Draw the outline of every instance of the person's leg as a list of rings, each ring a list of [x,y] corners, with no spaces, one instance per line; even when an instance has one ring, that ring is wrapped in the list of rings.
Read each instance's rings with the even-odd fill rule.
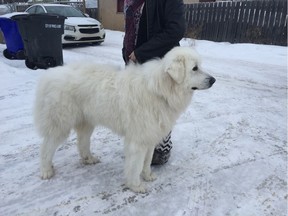
[[[169,160],[171,152],[170,152],[172,148],[171,133],[171,131],[156,147],[154,151],[154,152],[151,165],[160,165],[164,164]]]

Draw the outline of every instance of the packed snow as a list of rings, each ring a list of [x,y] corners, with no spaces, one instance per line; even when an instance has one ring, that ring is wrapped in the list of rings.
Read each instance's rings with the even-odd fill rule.
[[[76,145],[76,135],[72,132],[66,143],[59,148],[54,157],[55,176],[49,180],[41,180],[39,169],[39,148],[41,141],[33,126],[33,106],[36,84],[40,75],[48,70],[30,70],[25,65],[24,60],[9,60],[0,55],[0,184],[0,216],[65,216],[87,216],[98,215],[137,216],[263,216],[270,215],[285,216],[287,212],[287,47],[265,45],[220,43],[188,39],[183,39],[180,45],[195,47],[202,57],[202,67],[218,80],[210,90],[196,92],[191,104],[178,120],[172,132],[173,149],[171,157],[167,164],[151,168],[158,177],[156,181],[145,183],[148,189],[148,193],[138,194],[125,189],[123,169],[124,161],[122,138],[104,128],[98,128],[93,132],[91,148],[94,154],[100,157],[101,163],[88,166],[81,164]],[[121,56],[123,32],[107,30],[106,42],[98,46],[88,46],[70,47],[63,50],[64,65],[76,61],[112,64],[125,67]],[[0,44],[0,53],[6,48],[5,44]]]

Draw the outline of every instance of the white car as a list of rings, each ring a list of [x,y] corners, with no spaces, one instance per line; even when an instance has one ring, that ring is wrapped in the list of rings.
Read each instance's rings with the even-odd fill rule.
[[[105,31],[102,25],[98,20],[88,17],[79,10],[69,5],[55,4],[34,4],[24,11],[30,14],[42,14],[44,13],[55,14],[67,17],[64,22],[64,33],[62,36],[62,44],[69,44],[90,43],[99,44],[103,42],[105,38]]]

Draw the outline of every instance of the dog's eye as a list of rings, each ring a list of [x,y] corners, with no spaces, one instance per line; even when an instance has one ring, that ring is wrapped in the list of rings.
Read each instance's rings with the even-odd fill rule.
[[[198,66],[194,66],[196,67],[192,67],[194,68],[191,70],[196,71],[198,70]]]

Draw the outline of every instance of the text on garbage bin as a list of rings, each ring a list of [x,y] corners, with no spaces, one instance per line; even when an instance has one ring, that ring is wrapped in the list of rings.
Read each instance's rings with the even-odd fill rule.
[[[45,28],[51,28],[60,29],[61,28],[61,24],[45,24]]]

